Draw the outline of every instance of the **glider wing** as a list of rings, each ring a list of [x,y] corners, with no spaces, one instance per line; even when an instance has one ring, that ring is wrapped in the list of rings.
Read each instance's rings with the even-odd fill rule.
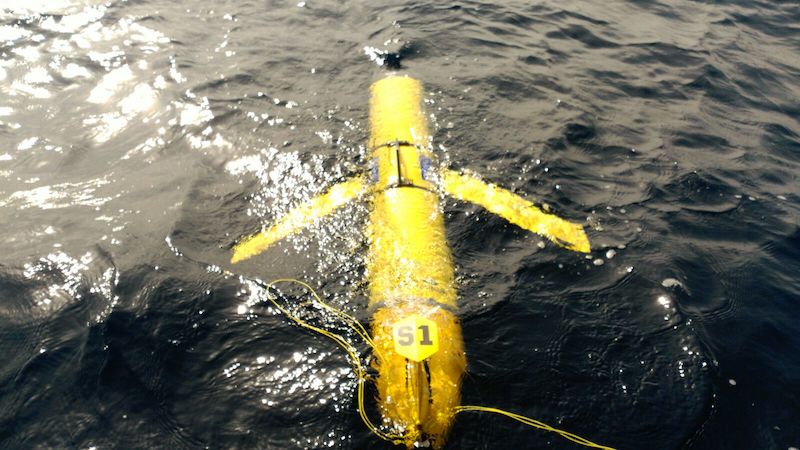
[[[238,243],[233,249],[231,263],[236,263],[257,255],[264,251],[275,242],[299,231],[310,225],[319,219],[329,214],[349,201],[362,195],[367,189],[368,184],[362,175],[342,182],[331,187],[326,192],[299,205],[266,230],[248,237]]]
[[[530,202],[507,190],[485,182],[473,176],[461,174],[451,170],[443,170],[442,175],[443,187],[446,193],[456,198],[472,202],[520,227],[543,236],[563,247],[573,251],[586,253],[590,252],[590,243],[581,225],[564,220],[552,214],[546,213]]]

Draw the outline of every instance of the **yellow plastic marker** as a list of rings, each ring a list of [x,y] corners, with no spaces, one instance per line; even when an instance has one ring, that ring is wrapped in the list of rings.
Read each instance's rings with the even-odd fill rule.
[[[235,263],[256,255],[278,240],[300,230],[368,191],[371,195],[371,209],[366,234],[369,241],[366,276],[369,283],[369,304],[373,311],[370,344],[373,350],[379,408],[390,433],[371,428],[378,435],[393,442],[400,441],[410,449],[426,441],[434,448],[442,448],[455,416],[460,407],[460,387],[466,364],[460,323],[455,314],[457,302],[453,261],[446,238],[438,188],[458,198],[474,202],[522,227],[547,237],[571,250],[589,252],[589,242],[581,226],[543,212],[526,200],[506,190],[484,183],[476,178],[447,171],[432,177],[436,165],[431,151],[427,122],[422,110],[422,87],[418,81],[405,76],[390,76],[373,84],[370,111],[371,180],[360,177],[333,186],[328,192],[297,207],[268,229],[244,240],[235,247],[231,261]],[[359,402],[363,401],[363,390],[359,388]]]
[[[419,362],[423,361],[438,351],[439,345],[438,327],[435,321],[416,315],[412,315],[395,323],[393,327],[393,334],[395,351],[399,354],[412,361]]]

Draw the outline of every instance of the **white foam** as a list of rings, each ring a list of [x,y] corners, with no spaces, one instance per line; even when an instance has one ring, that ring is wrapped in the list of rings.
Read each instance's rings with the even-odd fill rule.
[[[101,19],[104,15],[106,10],[106,6],[93,6],[86,8],[80,12],[62,16],[57,22],[53,16],[51,16],[41,22],[40,26],[47,30],[64,33],[74,33],[88,25]],[[52,0],[46,0],[49,4]]]
[[[39,138],[34,136],[26,139],[21,142],[20,143],[17,148],[18,150],[23,151],[29,150],[31,148],[38,142]]]
[[[63,183],[50,186],[41,186],[30,190],[13,192],[6,201],[0,200],[0,208],[17,203],[21,203],[20,210],[32,207],[38,207],[42,209],[54,209],[72,206],[101,206],[112,199],[107,197],[97,197],[93,195],[99,187],[110,183],[102,178],[79,183]]]
[[[154,81],[153,83],[153,87],[157,89],[164,89],[167,85],[166,80],[162,75],[158,75]]]
[[[0,0],[0,9],[8,10],[16,15],[29,15],[33,13],[44,14],[64,14],[75,9],[74,0],[27,0],[23,2],[16,0]]]
[[[223,138],[220,133],[216,133],[213,140],[206,139],[200,136],[192,134],[188,134],[186,138],[192,148],[197,149],[208,149],[213,147],[222,148],[231,148],[232,144]]]
[[[51,42],[49,51],[52,53],[58,53],[65,54],[71,52],[73,49],[72,45],[70,44],[68,40],[56,38]]]
[[[33,97],[43,99],[48,98],[52,95],[48,90],[42,87],[38,87],[32,86],[21,81],[14,81],[11,86],[11,95],[21,94],[25,94]]]
[[[25,61],[30,62],[35,62],[39,60],[41,56],[39,51],[36,47],[30,46],[22,47],[13,49],[12,52],[22,57]]]
[[[180,126],[195,125],[200,125],[211,120],[214,117],[212,113],[208,108],[207,103],[201,105],[197,105],[185,103],[178,103],[177,106],[182,109],[179,120]]]
[[[88,69],[85,68],[74,63],[69,63],[63,70],[61,75],[65,78],[69,79],[76,78],[91,78],[91,74]]]
[[[116,92],[122,88],[122,84],[132,79],[133,74],[129,66],[126,64],[106,74],[100,82],[90,93],[90,95],[87,99],[87,102],[99,104],[106,103]]]
[[[128,118],[117,112],[111,112],[87,118],[83,122],[84,125],[94,126],[96,134],[93,136],[96,141],[101,143],[106,142],[112,138],[125,128],[129,122]]]
[[[37,67],[32,69],[23,77],[23,82],[30,84],[45,84],[54,81],[52,77],[46,69],[42,67]]]
[[[146,112],[152,109],[157,102],[157,97],[156,92],[148,83],[140,83],[132,90],[134,91],[119,102],[119,110],[94,116],[84,119],[83,123],[88,126],[93,127],[95,131],[94,139],[101,143],[106,142],[124,130],[136,115]],[[117,92],[110,88],[109,90],[98,93],[97,101],[112,96]]]
[[[375,62],[378,66],[383,66],[385,62],[386,56],[388,52],[374,47],[368,46],[364,46],[363,50],[365,54],[371,61]]]
[[[129,29],[129,25],[133,22],[133,18],[122,18],[115,25],[105,26],[99,21],[87,25],[80,33],[76,33],[71,36],[72,41],[81,48],[87,49],[91,47],[93,42],[102,42],[109,41],[120,38],[127,34]]]
[[[146,83],[141,83],[136,86],[131,94],[123,99],[120,103],[121,112],[126,115],[138,114],[146,111],[152,108],[155,104],[157,100],[156,92]]]
[[[0,27],[0,41],[4,41],[6,42],[18,40],[18,39],[30,36],[33,33],[20,27],[4,25]]]
[[[177,64],[174,58],[171,60],[170,69],[169,73],[171,78],[177,83],[182,83],[188,80],[177,70]]]
[[[129,26],[131,33],[130,38],[131,40],[145,43],[158,44],[168,44],[171,40],[162,33],[160,32],[141,25],[137,23],[134,23]]]
[[[225,166],[226,170],[232,175],[240,175],[248,172],[257,173],[264,170],[264,163],[259,155],[249,155],[228,162]]]
[[[117,49],[113,49],[113,50],[106,52],[91,51],[86,54],[91,60],[100,64],[107,68],[111,66],[112,63],[115,59],[124,57],[125,53],[121,50]]]

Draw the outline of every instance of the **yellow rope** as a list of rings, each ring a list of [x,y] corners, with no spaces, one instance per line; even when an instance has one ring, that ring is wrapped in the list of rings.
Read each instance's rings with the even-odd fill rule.
[[[380,438],[401,445],[404,441],[402,435],[383,431],[373,424],[365,411],[365,386],[367,379],[367,373],[363,366],[357,349],[350,343],[340,336],[329,331],[310,324],[297,316],[277,302],[277,298],[268,292],[267,299],[279,310],[294,322],[302,327],[323,335],[334,341],[347,352],[354,371],[358,378],[358,386],[357,393],[359,413],[362,420],[373,433]],[[613,448],[595,443],[577,435],[551,426],[531,418],[518,414],[491,407],[465,405],[455,407],[452,413],[457,414],[463,412],[489,412],[505,416],[531,427],[558,434],[568,440],[587,447],[605,450],[614,450]],[[286,278],[274,280],[261,286],[276,289],[275,285],[279,283],[292,283],[300,285],[311,293],[315,300],[322,308],[338,317],[376,352],[376,347],[363,325],[355,318],[325,303],[311,286],[300,280]]]
[[[365,386],[367,379],[367,373],[362,364],[357,349],[342,337],[331,332],[313,325],[301,319],[277,302],[277,298],[268,292],[267,299],[279,310],[297,324],[302,327],[326,336],[343,348],[348,355],[354,371],[358,379],[358,386],[357,391],[359,414],[363,422],[374,434],[382,439],[398,444],[404,443],[402,435],[384,432],[372,423],[365,410]],[[263,285],[267,288],[275,288],[275,284],[282,283],[295,283],[307,289],[312,295],[318,304],[328,311],[345,320],[346,324],[374,349],[373,343],[363,326],[354,318],[322,301],[314,289],[302,281],[293,279],[279,279]]]
[[[510,418],[532,427],[550,432],[554,432],[571,441],[587,447],[605,450],[615,450],[611,447],[605,446],[595,443],[577,435],[563,430],[558,429],[531,418],[496,408],[480,406],[465,405],[454,408],[456,413],[472,411],[483,412],[489,412],[499,414]]]

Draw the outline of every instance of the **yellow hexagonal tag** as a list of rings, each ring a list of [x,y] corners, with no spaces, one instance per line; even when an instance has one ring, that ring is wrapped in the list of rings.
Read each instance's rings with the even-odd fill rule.
[[[437,324],[433,321],[424,317],[417,315],[411,315],[397,322],[393,326],[393,337],[395,350],[401,355],[413,361],[420,362],[434,354],[439,350],[439,340]]]

